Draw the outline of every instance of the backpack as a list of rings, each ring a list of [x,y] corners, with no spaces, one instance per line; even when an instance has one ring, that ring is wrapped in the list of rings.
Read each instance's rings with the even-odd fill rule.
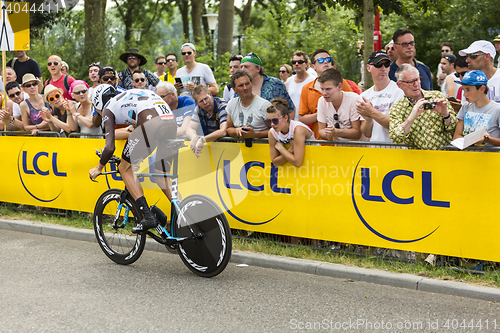
[[[66,91],[69,92],[70,88],[68,81],[69,77],[69,75],[65,75],[64,80],[64,86]],[[47,79],[44,86],[46,87],[52,80],[52,78],[48,78],[50,79]]]

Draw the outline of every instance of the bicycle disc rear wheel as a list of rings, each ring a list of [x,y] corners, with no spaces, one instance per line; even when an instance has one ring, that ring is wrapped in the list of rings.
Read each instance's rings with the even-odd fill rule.
[[[133,198],[128,194],[120,211],[119,212],[120,201],[123,191],[118,189],[111,189],[104,192],[98,200],[95,207],[93,219],[94,223],[94,229],[97,240],[102,250],[110,259],[119,264],[130,264],[136,261],[140,256],[144,249],[146,238],[146,233],[136,234],[132,234],[132,228],[141,221],[142,216]]]
[[[212,277],[217,275],[223,271],[230,260],[232,248],[232,242],[230,229],[226,218],[221,209],[210,199],[202,195],[192,195],[183,200],[180,205],[179,213],[174,223],[174,233],[175,237],[188,237],[188,240],[179,243],[178,248],[179,255],[184,263],[191,271],[200,276],[205,277]]]

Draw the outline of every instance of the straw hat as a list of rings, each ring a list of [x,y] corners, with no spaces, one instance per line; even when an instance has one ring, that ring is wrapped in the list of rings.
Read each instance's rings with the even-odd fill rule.
[[[28,73],[24,75],[22,79],[22,84],[20,85],[24,86],[24,84],[33,81],[38,81],[40,84],[40,80],[33,75],[34,74]]]

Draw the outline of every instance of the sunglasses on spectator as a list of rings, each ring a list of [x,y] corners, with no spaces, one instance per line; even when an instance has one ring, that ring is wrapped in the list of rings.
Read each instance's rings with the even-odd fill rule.
[[[188,52],[181,52],[181,53],[183,56],[187,54],[188,55],[190,55],[194,52],[190,51],[186,51]]]
[[[266,119],[265,122],[270,128],[273,124],[275,126],[279,124],[280,119],[284,118],[283,117],[279,117],[279,118]]]
[[[93,63],[89,64],[88,68],[90,69],[92,67],[100,67],[100,62],[95,62],[97,63]]]
[[[394,51],[395,50],[393,46],[389,47],[388,48],[387,46],[386,51],[390,50]]]
[[[12,99],[13,98],[16,96],[19,96],[21,93],[21,91],[18,91],[12,94],[9,94],[8,97]]]
[[[74,91],[73,94],[77,95],[84,94],[89,90],[85,88],[79,91]]]
[[[104,76],[100,79],[105,82],[110,81],[114,81],[116,78],[116,76],[112,75],[114,76]]]
[[[49,102],[53,102],[61,97],[62,96],[58,93],[54,93],[56,94],[53,94],[47,97],[47,99]]]
[[[54,62],[48,62],[47,64],[48,66],[52,66],[52,65],[56,66],[60,63],[56,61]]]
[[[446,49],[442,49],[441,52],[443,53],[447,53],[452,51],[447,49]]]
[[[454,73],[457,78],[462,77],[468,72],[466,71],[462,72],[456,72]]]
[[[128,56],[127,60],[128,59],[129,60],[134,59],[138,59],[138,57],[136,56]]]
[[[304,64],[305,62],[305,60],[292,60],[292,64],[294,65],[298,63],[299,64]]]
[[[405,43],[407,42],[403,43],[395,43],[396,45],[400,45],[404,48],[407,48],[409,46],[414,47],[415,45],[415,41],[411,41],[413,42]]]
[[[170,62],[174,62],[178,60],[175,59],[167,59],[166,61],[167,63]]]
[[[334,120],[336,121],[334,125],[334,128],[339,129],[340,129],[339,118],[339,116],[336,112],[333,117]]]
[[[279,73],[288,73],[288,71],[284,70],[279,70]]]
[[[168,63],[166,62],[159,62],[156,64],[161,65],[165,65]]]
[[[413,80],[407,81],[400,80],[402,81],[399,81],[407,84],[411,86],[418,82],[423,78],[420,77]]]
[[[140,82],[145,82],[145,78],[138,78],[134,80],[137,84],[140,80]]]
[[[480,53],[476,54],[472,53],[474,54],[469,54],[466,56],[473,60],[477,58],[478,56],[485,55],[485,53]]]
[[[390,62],[384,61],[385,62],[380,62],[376,64],[374,64],[372,65],[376,68],[381,68],[383,66],[386,68],[390,67]]]
[[[316,62],[317,62],[321,64],[322,64],[326,61],[327,63],[331,63],[332,62],[332,58],[331,57],[328,57],[324,58],[320,58],[316,59],[315,63]]]
[[[25,89],[26,88],[29,88],[33,86],[37,86],[38,85],[38,81],[34,81],[36,82],[28,83],[24,84]]]

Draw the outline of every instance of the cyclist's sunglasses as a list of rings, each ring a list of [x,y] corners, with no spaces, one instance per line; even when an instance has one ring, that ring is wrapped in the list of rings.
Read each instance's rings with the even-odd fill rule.
[[[47,97],[47,99],[49,102],[53,102],[61,97],[61,94],[57,93],[56,93],[54,94],[53,94]]]
[[[332,62],[332,58],[331,57],[327,57],[325,58],[320,58],[316,59],[316,62],[321,63],[319,64],[323,64],[326,60],[327,63],[331,63]]]

